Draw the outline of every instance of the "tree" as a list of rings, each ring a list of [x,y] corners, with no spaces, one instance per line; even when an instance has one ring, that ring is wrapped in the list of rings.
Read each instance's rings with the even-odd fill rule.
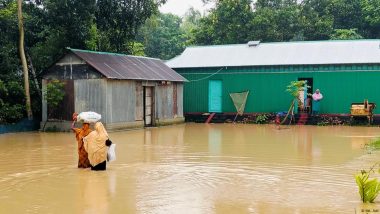
[[[369,38],[380,38],[380,9],[379,11],[380,5],[380,0],[362,0],[361,3],[362,11],[364,19],[364,20],[366,24],[365,29],[369,32],[368,37]]]
[[[304,1],[301,5],[300,20],[301,29],[300,27],[300,35],[306,40],[325,40],[329,39],[331,34],[333,30],[334,17],[328,13],[326,8],[329,0],[319,0],[321,1],[313,0]]]
[[[98,0],[97,2],[96,23],[101,35],[107,38],[102,41],[107,44],[100,44],[99,46],[101,51],[112,51],[120,53],[131,53],[136,35],[139,28],[153,14],[157,13],[159,5],[166,2],[166,0]]]
[[[179,54],[184,50],[185,46],[185,37],[184,33],[181,28],[181,18],[175,15],[171,14],[160,14],[156,16],[153,16],[145,22],[144,26],[140,30],[139,36],[138,40],[144,44],[145,48],[145,54],[150,57],[158,58],[166,60],[170,59]]]
[[[252,1],[250,0],[225,0],[221,1],[217,1],[215,9],[211,9],[210,14],[200,20],[200,27],[196,30],[194,35],[196,43],[201,44],[207,45],[212,44],[228,44],[245,43],[251,40],[251,22],[253,15],[253,13],[251,5]]]
[[[9,2],[0,0],[0,60],[0,80],[9,81],[14,79],[18,79],[22,78],[19,74],[19,65],[20,63],[18,57],[13,57],[18,55],[18,49],[17,45],[19,32],[18,29],[17,9],[18,9],[16,0]]]
[[[275,6],[274,8],[261,6],[255,11],[253,20],[252,21],[252,34],[255,40],[268,41],[283,41],[298,40],[302,40],[302,37],[300,37],[301,28],[300,17],[300,6],[295,3],[290,2]]]
[[[192,7],[185,13],[185,14],[182,20],[182,23],[180,27],[184,34],[186,42],[185,43],[186,46],[194,45],[195,41],[195,39],[194,34],[198,27],[199,27],[200,21],[202,17],[200,11],[197,10]]]
[[[328,4],[327,9],[329,12],[334,18],[334,26],[333,24],[334,29],[349,29],[356,28],[362,30],[364,21],[362,14],[361,1],[363,0],[332,0],[330,4]]]
[[[319,34],[316,39],[320,37],[324,39],[330,38],[333,33],[335,29],[357,29],[357,32],[361,35],[367,35],[368,33],[365,26],[365,22],[363,14],[363,8],[362,4],[363,0],[307,0],[302,2],[303,7],[303,16],[310,20],[313,26],[315,22],[318,28],[317,32],[310,31],[309,37],[314,37]],[[305,30],[312,28],[306,26],[302,28]]]
[[[96,4],[96,0],[66,0],[62,1],[48,0],[43,0],[43,6],[46,10],[46,16],[47,30],[52,30],[52,35],[54,35],[56,39],[60,41],[62,45],[67,45],[59,48],[71,47],[76,48],[86,48],[86,41],[90,38],[91,34],[91,29],[93,26],[95,19]]]
[[[296,0],[257,0],[255,4],[255,9],[261,9],[265,8],[274,9],[280,9],[289,5],[293,5],[298,3],[297,2]]]
[[[22,0],[18,0],[17,2],[18,8],[18,18],[19,34],[20,32],[19,39],[19,52],[23,70],[24,78],[24,85],[26,101],[26,108],[28,119],[31,120],[33,119],[32,109],[31,106],[31,102],[29,86],[29,81],[28,68],[25,55],[24,46],[24,28],[23,24],[22,5]]]
[[[251,22],[252,26],[252,32],[254,36],[254,40],[267,41],[280,41],[280,38],[278,30],[277,32],[276,19],[276,11],[268,8],[263,8],[258,10],[254,13],[254,17]]]

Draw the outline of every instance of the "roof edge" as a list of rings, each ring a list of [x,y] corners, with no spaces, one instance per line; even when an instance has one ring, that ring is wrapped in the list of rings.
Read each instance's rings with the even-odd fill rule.
[[[370,62],[366,63],[334,63],[308,64],[288,64],[262,65],[216,65],[204,67],[174,67],[176,66],[170,67],[169,65],[170,68],[175,69],[196,69],[215,68],[223,68],[221,67],[230,68],[249,67],[261,67],[280,66],[316,66],[339,65],[362,65],[366,64],[375,65],[380,65],[380,62]]]
[[[108,55],[121,56],[125,56],[137,58],[141,58],[157,60],[163,61],[161,59],[157,58],[148,57],[144,56],[137,56],[124,54],[109,52],[94,51],[90,50],[77,49],[68,47],[66,49],[74,52],[77,51],[77,52],[90,53],[99,54]]]
[[[351,39],[347,40],[318,40],[300,41],[290,41],[272,42],[260,42],[260,45],[271,44],[285,44],[304,43],[322,43],[341,42],[355,42],[376,41],[380,42],[380,39]],[[209,45],[189,46],[185,48],[194,48],[213,47],[219,47],[238,46],[247,46],[248,42],[247,43],[229,44],[225,44]]]

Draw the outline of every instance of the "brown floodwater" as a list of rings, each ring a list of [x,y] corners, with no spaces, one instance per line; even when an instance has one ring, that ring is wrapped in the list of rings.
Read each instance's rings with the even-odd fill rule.
[[[370,152],[362,147],[380,135],[380,127],[342,127],[292,126],[279,130],[270,125],[214,124],[184,124],[182,125],[110,133],[111,140],[116,144],[117,160],[107,165],[107,171],[99,172],[76,168],[77,160],[76,142],[73,133],[22,133],[0,135],[0,213],[168,213],[286,213],[353,213],[367,209],[377,210],[377,203],[371,207],[361,204],[353,176],[361,169],[368,169],[371,165],[380,160],[380,152]]]

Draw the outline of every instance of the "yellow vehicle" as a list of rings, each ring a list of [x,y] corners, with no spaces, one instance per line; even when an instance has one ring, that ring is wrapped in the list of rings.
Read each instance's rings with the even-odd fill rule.
[[[364,102],[362,103],[353,103],[352,102],[350,111],[351,115],[351,120],[355,117],[367,117],[368,121],[368,124],[371,124],[373,121],[373,109],[375,109],[376,105],[375,103],[369,103],[368,100],[364,100]]]

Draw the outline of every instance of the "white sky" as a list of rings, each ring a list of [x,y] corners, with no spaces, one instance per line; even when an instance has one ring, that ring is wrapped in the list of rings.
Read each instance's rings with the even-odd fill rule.
[[[204,5],[202,1],[203,0],[168,0],[166,4],[160,7],[159,10],[163,13],[171,13],[175,14],[179,16],[183,16],[186,12],[191,6],[200,11],[202,14],[212,6],[211,4]]]

